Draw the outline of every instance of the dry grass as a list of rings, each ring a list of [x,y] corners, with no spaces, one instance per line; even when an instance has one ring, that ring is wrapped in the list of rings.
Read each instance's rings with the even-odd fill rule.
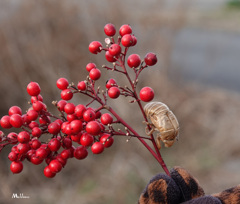
[[[195,175],[209,194],[234,185],[239,177],[238,171],[239,143],[238,131],[240,112],[239,95],[196,85],[183,83],[176,77],[168,77],[168,71],[171,67],[170,57],[176,35],[186,22],[185,11],[188,7],[178,4],[174,13],[168,10],[165,1],[149,1],[148,7],[141,1],[138,6],[142,9],[133,11],[136,2],[121,1],[116,4],[109,0],[98,3],[94,1],[80,1],[46,0],[34,2],[27,0],[23,0],[13,10],[8,1],[1,1],[0,6],[2,10],[8,9],[10,13],[5,13],[0,21],[0,70],[1,102],[0,111],[1,115],[6,114],[9,107],[13,105],[19,105],[25,110],[29,106],[25,103],[29,98],[26,93],[25,88],[29,81],[38,81],[41,86],[45,100],[51,111],[51,101],[59,99],[59,92],[54,85],[57,78],[65,77],[72,81],[83,80],[86,76],[85,65],[91,60],[100,66],[104,62],[101,57],[89,55],[87,48],[90,41],[104,39],[102,29],[105,24],[110,21],[118,27],[124,23],[132,24],[139,40],[135,51],[143,57],[147,51],[157,52],[160,60],[159,65],[145,71],[144,76],[140,77],[139,88],[146,85],[150,85],[156,90],[156,99],[168,104],[177,116],[181,126],[180,141],[170,149],[163,149],[162,153],[169,168],[178,165],[185,167]],[[21,203],[82,203],[87,204],[96,203],[100,204],[115,203],[135,203],[147,182],[153,175],[162,171],[158,164],[137,140],[133,138],[126,144],[126,138],[116,138],[114,146],[98,156],[91,155],[85,161],[69,160],[65,169],[53,179],[45,179],[42,173],[43,165],[37,166],[25,162],[23,172],[19,175],[12,175],[9,170],[10,163],[7,159],[9,148],[2,151],[0,157],[1,174],[0,203],[14,203],[16,200],[11,199],[12,193],[23,193],[30,196],[31,199],[17,200]],[[144,134],[144,127],[138,110],[133,109],[133,105],[125,105],[126,100],[122,98],[117,102],[112,102],[112,107],[117,107],[122,117],[132,124],[140,134]],[[104,72],[102,84],[111,74]],[[74,102],[84,102],[85,99],[77,98]],[[223,175],[232,174],[231,179]],[[118,81],[124,83],[119,76]],[[137,114],[128,114],[132,112]]]

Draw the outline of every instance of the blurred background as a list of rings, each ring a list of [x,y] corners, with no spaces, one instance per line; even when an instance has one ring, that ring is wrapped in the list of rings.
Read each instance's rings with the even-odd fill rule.
[[[87,73],[85,69],[86,63],[95,62],[99,67],[106,62],[103,54],[93,55],[89,53],[88,46],[91,41],[98,40],[104,43],[105,36],[103,30],[105,24],[111,22],[118,28],[123,24],[130,24],[138,40],[137,45],[129,50],[129,54],[137,53],[143,58],[147,52],[156,52],[159,61],[154,67],[144,70],[140,78],[138,90],[145,86],[151,86],[155,91],[155,100],[165,102],[178,118],[180,125],[180,139],[170,149],[162,148],[162,155],[169,169],[175,166],[181,166],[187,169],[197,178],[207,194],[215,193],[236,185],[240,183],[240,147],[240,66],[240,0],[181,0],[149,0],[115,1],[43,0],[39,1],[21,0],[0,0],[0,116],[7,114],[10,106],[17,105],[26,111],[29,106],[27,103],[30,99],[26,91],[27,84],[31,81],[36,81],[40,84],[45,102],[51,112],[56,112],[50,102],[60,99],[60,93],[55,84],[58,77],[64,77],[75,83],[86,78]],[[10,162],[6,159],[11,147],[4,148],[0,155],[0,203],[8,204],[13,203],[26,203],[43,204],[54,203],[109,204],[136,203],[140,194],[152,176],[163,171],[157,162],[140,143],[137,139],[132,138],[127,144],[126,138],[120,137],[115,139],[113,147],[104,151],[102,155],[95,155],[89,154],[88,158],[82,161],[71,159],[63,170],[54,179],[46,179],[43,174],[44,164],[37,166],[24,161],[24,171],[18,175],[14,175],[9,171]],[[141,116],[134,104],[128,104],[125,98],[121,97],[117,100],[112,101],[111,105],[117,109],[122,117],[131,124],[140,134],[144,136],[144,127]],[[105,82],[113,74],[102,70],[103,76],[99,84],[103,86]],[[12,199],[12,193],[22,193],[31,198],[27,199]],[[84,103],[86,98],[74,97],[73,103]],[[121,84],[126,83],[120,77],[116,79]]]

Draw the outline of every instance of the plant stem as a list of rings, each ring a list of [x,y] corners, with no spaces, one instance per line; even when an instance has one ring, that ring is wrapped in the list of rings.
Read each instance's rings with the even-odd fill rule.
[[[159,163],[167,175],[170,176],[169,170],[168,169],[159,151],[157,151],[157,155],[153,150],[145,141],[145,140],[140,137],[137,137],[140,141],[148,150],[155,158]],[[140,136],[137,132],[122,119],[111,107],[107,107],[107,108],[109,111],[110,112],[116,117],[119,122],[120,122],[131,131],[134,135],[139,136]],[[154,145],[155,141],[155,140],[153,139],[152,141]]]

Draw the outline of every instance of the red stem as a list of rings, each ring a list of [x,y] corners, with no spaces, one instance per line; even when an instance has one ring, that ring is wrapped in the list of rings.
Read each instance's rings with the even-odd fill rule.
[[[134,135],[139,136],[137,137],[140,141],[148,150],[155,158],[160,164],[167,175],[170,176],[169,170],[168,169],[163,159],[162,158],[162,157],[158,150],[157,152],[159,153],[157,155],[150,146],[146,143],[144,139],[142,139],[138,133],[122,119],[111,107],[106,108],[116,117],[119,122],[120,122],[131,131]],[[152,141],[154,145],[155,141],[155,140],[153,139]]]
[[[156,154],[152,149],[143,139],[138,137],[138,138],[140,141],[150,152],[157,160],[159,162],[166,174],[170,176],[169,170],[168,169],[162,157],[154,139],[153,134],[150,135]],[[123,69],[126,76],[132,88],[134,97],[136,100],[139,106],[144,118],[146,122],[148,121],[140,101],[136,92],[136,90],[135,86],[131,80],[130,76],[129,75],[125,66],[125,58],[127,50],[127,48],[126,48],[122,59],[120,63],[120,65]],[[138,136],[139,136],[137,132],[134,131],[126,122],[121,119],[123,121],[120,121],[123,125],[127,127],[132,133]],[[136,71],[135,74],[137,75]],[[150,128],[149,125],[148,128]],[[115,116],[116,117],[117,113]],[[113,115],[113,112],[112,113]]]

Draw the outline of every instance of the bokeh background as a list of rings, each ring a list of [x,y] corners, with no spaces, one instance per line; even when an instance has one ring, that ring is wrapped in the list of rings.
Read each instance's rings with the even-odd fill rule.
[[[156,52],[159,60],[157,65],[144,71],[140,77],[139,90],[144,86],[151,86],[155,91],[155,100],[164,102],[171,108],[179,120],[180,126],[180,140],[169,149],[162,148],[162,155],[169,169],[177,165],[188,169],[198,180],[208,194],[218,192],[240,183],[240,134],[240,26],[240,1],[214,0],[181,0],[148,0],[116,1],[106,0],[98,1],[90,0],[86,1],[74,0],[43,0],[39,1],[23,0],[0,0],[0,115],[6,115],[10,106],[17,105],[27,111],[29,98],[26,91],[26,85],[31,81],[36,81],[40,84],[45,102],[51,112],[56,112],[52,106],[51,101],[60,99],[60,93],[55,84],[58,77],[65,77],[75,83],[86,78],[87,73],[85,67],[87,63],[93,62],[100,66],[106,63],[102,54],[96,56],[89,53],[88,48],[89,43],[94,40],[104,41],[103,26],[111,21],[118,28],[123,24],[130,24],[138,40],[137,45],[129,50],[129,54],[138,53],[142,58],[149,51]],[[90,154],[88,158],[82,161],[71,159],[63,170],[53,179],[46,179],[42,173],[44,165],[35,166],[25,161],[23,173],[14,176],[9,169],[10,163],[7,158],[10,148],[4,148],[0,155],[0,203],[8,204],[13,203],[50,204],[54,203],[109,204],[136,203],[140,194],[151,177],[163,171],[159,165],[138,140],[133,138],[127,143],[126,138],[118,137],[112,148],[99,155]],[[140,134],[144,135],[144,128],[139,110],[122,97],[110,103]],[[12,199],[12,193],[22,193],[31,198],[27,199]],[[103,76],[99,84],[103,86],[105,81],[113,75],[103,70]],[[75,97],[73,103],[84,103],[86,99]],[[126,82],[118,76],[117,81],[124,84]]]

